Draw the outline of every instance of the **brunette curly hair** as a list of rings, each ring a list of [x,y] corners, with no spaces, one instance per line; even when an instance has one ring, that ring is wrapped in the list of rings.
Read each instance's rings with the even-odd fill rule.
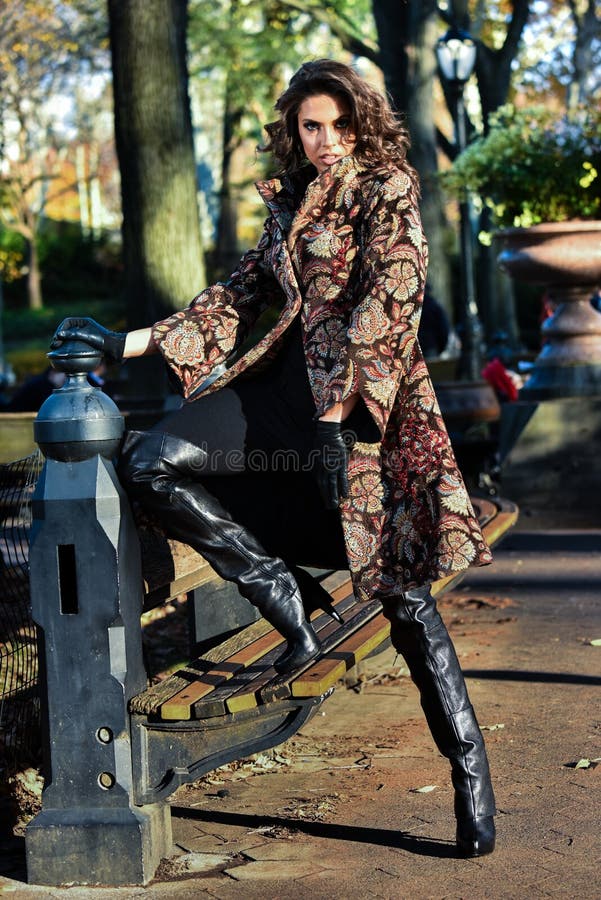
[[[280,114],[279,119],[264,126],[269,138],[268,143],[258,148],[262,152],[270,152],[279,166],[279,174],[291,173],[305,164],[306,160],[299,132],[297,119],[300,106],[307,97],[323,94],[333,96],[347,105],[350,111],[350,122],[349,131],[357,136],[357,141],[353,154],[362,164],[371,167],[392,163],[404,170],[414,172],[406,160],[410,143],[408,134],[391,108],[387,99],[364,80],[353,68],[337,61],[326,59],[305,62],[292,77],[286,90],[281,94],[274,107]]]

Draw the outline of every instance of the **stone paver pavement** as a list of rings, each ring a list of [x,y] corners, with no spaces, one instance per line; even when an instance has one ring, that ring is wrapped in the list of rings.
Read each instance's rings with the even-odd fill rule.
[[[454,858],[452,800],[446,762],[440,758],[424,725],[415,690],[391,648],[366,662],[359,685],[341,687],[310,723],[275,755],[265,755],[244,768],[226,770],[180,790],[172,799],[175,855],[163,863],[155,880],[145,888],[45,888],[24,885],[22,870],[0,878],[0,892],[20,898],[211,898],[255,900],[293,896],[298,900],[348,898],[570,898],[601,899],[601,764],[575,768],[578,761],[601,759],[601,648],[590,643],[601,636],[601,532],[527,532],[527,523],[507,538],[490,567],[472,572],[440,607],[453,635],[487,741],[499,807],[497,852],[489,857],[467,861]]]

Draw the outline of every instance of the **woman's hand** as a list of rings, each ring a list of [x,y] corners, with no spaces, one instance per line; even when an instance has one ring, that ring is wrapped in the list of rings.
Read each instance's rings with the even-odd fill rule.
[[[100,349],[110,361],[120,362],[124,359],[152,354],[157,352],[157,348],[152,338],[152,328],[139,329],[125,333],[112,332],[100,325],[92,319],[68,317],[57,328],[51,344],[51,349],[57,349],[65,340],[81,340],[96,349]]]
[[[342,426],[340,422],[319,420],[316,424],[314,438],[314,471],[323,500],[327,509],[337,509],[341,499],[349,496],[348,467],[349,449],[342,433]]]
[[[63,342],[71,340],[79,340],[100,351],[109,361],[120,363],[123,359],[127,334],[108,330],[91,318],[68,317],[58,326],[51,343],[51,348],[56,349],[61,346]]]

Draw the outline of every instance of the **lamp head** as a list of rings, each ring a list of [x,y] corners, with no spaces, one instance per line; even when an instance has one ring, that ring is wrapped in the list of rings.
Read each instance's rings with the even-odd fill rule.
[[[444,78],[451,83],[462,85],[466,83],[474,70],[477,48],[474,40],[468,32],[452,26],[436,43],[436,54],[439,67]]]

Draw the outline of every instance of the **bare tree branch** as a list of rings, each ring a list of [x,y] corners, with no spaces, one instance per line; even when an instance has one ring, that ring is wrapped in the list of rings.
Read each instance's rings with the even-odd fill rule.
[[[357,34],[351,23],[334,10],[326,6],[318,5],[306,0],[280,0],[281,4],[310,16],[316,21],[326,25],[340,41],[345,50],[355,55],[363,57],[380,66],[380,55],[378,47]]]
[[[486,123],[490,114],[506,101],[511,80],[511,67],[518,50],[519,44],[530,13],[531,0],[513,0],[513,12],[508,24],[506,36],[502,46],[497,51],[480,41],[477,42],[477,49],[476,72],[484,122]]]
[[[502,59],[509,57],[510,64],[517,52],[524,28],[528,20],[530,12],[530,0],[513,0],[513,12],[508,26],[506,38],[500,51]]]
[[[437,147],[444,153],[449,160],[453,160],[457,154],[457,148],[455,142],[450,140],[438,127],[435,129]]]

